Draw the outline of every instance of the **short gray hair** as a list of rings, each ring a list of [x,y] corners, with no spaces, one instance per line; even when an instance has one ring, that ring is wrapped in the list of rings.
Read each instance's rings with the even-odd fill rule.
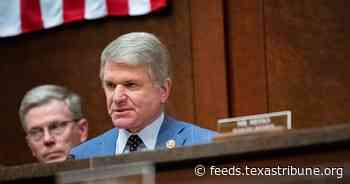
[[[160,85],[162,85],[166,79],[170,78],[170,58],[168,50],[156,36],[152,34],[143,32],[133,32],[131,33],[125,34],[119,37],[110,43],[108,45],[103,51],[101,55],[100,75],[100,79],[103,80],[104,74],[104,67],[106,63],[110,61],[118,63],[124,63],[130,65],[144,65],[148,67],[150,78]]]
[[[52,100],[56,100],[61,101],[66,103],[73,116],[74,120],[77,120],[83,118],[83,116],[81,104],[81,100],[78,94],[64,87],[55,85],[42,85],[32,89],[26,93],[21,102],[19,110],[19,114],[21,123],[23,128],[26,129],[25,117],[29,110],[36,107],[47,104]]]

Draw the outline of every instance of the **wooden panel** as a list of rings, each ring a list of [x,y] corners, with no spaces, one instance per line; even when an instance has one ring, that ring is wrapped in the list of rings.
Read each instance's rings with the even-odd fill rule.
[[[41,84],[50,83],[64,85],[81,94],[86,115],[90,123],[90,137],[96,136],[105,130],[111,128],[112,124],[106,112],[105,100],[98,76],[99,70],[99,55],[102,49],[112,40],[123,33],[135,31],[145,31],[154,33],[159,36],[169,48],[172,56],[174,76],[174,84],[173,93],[167,107],[170,113],[183,120],[194,121],[193,72],[191,58],[191,32],[189,18],[189,3],[185,0],[177,0],[176,3],[171,3],[169,8],[160,13],[137,17],[116,17],[71,24],[39,32],[27,34],[11,38],[0,39],[0,76],[2,84],[2,90],[0,91],[2,111],[2,122],[0,128],[3,132],[0,136],[0,144],[2,148],[0,154],[0,164],[16,164],[34,161],[24,141],[24,134],[21,129],[17,112],[21,98],[28,89]]]
[[[226,9],[225,10],[226,31],[227,51],[229,75],[229,92],[231,112],[231,116],[236,116],[263,113],[268,111],[268,100],[266,74],[266,66],[264,54],[263,21],[263,11],[262,0],[232,0],[228,1],[224,1]]]
[[[195,117],[195,121],[206,128],[216,129],[217,127],[216,123],[218,118],[228,117],[228,105],[226,79],[226,67],[225,58],[224,37],[223,6],[223,0],[218,0],[214,1],[210,0],[191,0],[191,10],[192,46],[192,52],[194,75]],[[202,13],[204,9],[206,13]]]
[[[299,128],[320,126],[349,120],[350,108],[350,80],[348,76],[350,71],[349,53],[350,39],[347,38],[350,31],[349,17],[350,13],[348,9],[350,5],[350,1],[344,0],[293,1],[277,0],[265,0],[266,54],[267,53],[269,90],[269,105],[271,111],[276,111],[288,109],[292,110],[294,127]]]

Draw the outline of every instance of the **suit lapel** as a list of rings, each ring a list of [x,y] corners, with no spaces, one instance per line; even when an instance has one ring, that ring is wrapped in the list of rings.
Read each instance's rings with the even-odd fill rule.
[[[156,146],[156,148],[166,148],[166,145],[169,140],[173,140],[175,141],[177,146],[181,146],[184,145],[186,138],[182,136],[180,136],[180,134],[185,128],[185,126],[183,124],[179,123],[175,120],[165,115],[165,117],[160,129],[158,135]]]

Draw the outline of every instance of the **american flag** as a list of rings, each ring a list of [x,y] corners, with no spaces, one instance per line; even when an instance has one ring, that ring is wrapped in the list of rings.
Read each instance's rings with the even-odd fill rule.
[[[38,30],[51,28],[65,23],[82,20],[88,20],[101,18],[107,16],[131,16],[144,15],[154,11],[156,11],[166,6],[168,0],[0,0],[0,37],[5,37],[18,35],[24,33]]]

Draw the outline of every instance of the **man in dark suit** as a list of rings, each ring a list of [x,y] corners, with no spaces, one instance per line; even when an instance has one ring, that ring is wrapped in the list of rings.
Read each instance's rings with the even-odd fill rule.
[[[109,44],[103,51],[101,56],[100,77],[106,98],[108,112],[115,128],[95,138],[88,141],[73,149],[71,153],[75,158],[80,159],[102,156],[113,155],[137,151],[151,150],[165,148],[171,148],[179,146],[208,143],[216,133],[210,130],[198,127],[192,124],[176,120],[164,113],[164,106],[170,94],[172,83],[169,72],[169,66],[170,58],[167,48],[151,33],[136,33],[129,33],[121,36]]]

